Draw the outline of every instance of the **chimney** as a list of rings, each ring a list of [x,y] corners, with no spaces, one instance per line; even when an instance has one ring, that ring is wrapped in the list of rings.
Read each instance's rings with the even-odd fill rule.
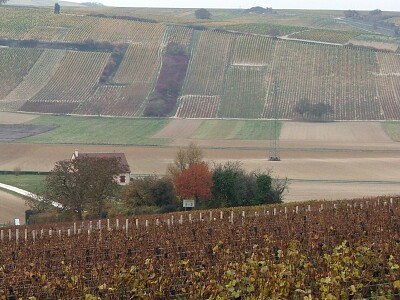
[[[79,153],[77,149],[75,149],[74,153],[76,159],[78,157]]]

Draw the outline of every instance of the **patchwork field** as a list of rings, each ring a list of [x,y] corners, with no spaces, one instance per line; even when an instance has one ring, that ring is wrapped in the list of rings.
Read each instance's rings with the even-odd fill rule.
[[[387,135],[381,123],[348,122],[320,123],[285,122],[282,127],[280,150],[281,162],[270,162],[268,159],[272,143],[265,139],[258,139],[245,140],[237,128],[242,129],[247,127],[266,129],[248,124],[261,121],[249,121],[245,127],[246,121],[238,121],[188,120],[183,119],[159,124],[143,137],[143,141],[162,139],[169,140],[169,144],[156,146],[124,145],[89,145],[75,142],[60,144],[67,133],[62,131],[57,135],[47,136],[47,144],[33,144],[32,136],[29,143],[1,143],[0,170],[12,170],[17,167],[26,170],[49,171],[56,161],[69,158],[74,150],[89,152],[111,152],[116,151],[125,153],[134,174],[165,174],[167,165],[172,161],[179,147],[187,146],[190,142],[194,142],[204,149],[205,158],[212,164],[235,160],[240,160],[246,170],[266,170],[271,169],[276,176],[287,177],[292,181],[285,201],[316,199],[330,199],[347,198],[388,194],[398,194],[400,190],[400,144],[391,140]],[[110,131],[115,133],[125,130],[126,126],[119,127],[112,118]],[[141,131],[143,127],[151,128],[145,119],[140,127],[136,122],[136,131]],[[86,144],[90,139],[97,140],[93,132],[85,134]],[[231,134],[221,135],[224,130],[228,132],[227,127],[231,129]],[[77,127],[67,134],[72,136],[74,131],[79,131]],[[129,118],[125,122],[132,122]],[[259,133],[253,135],[260,137]]]

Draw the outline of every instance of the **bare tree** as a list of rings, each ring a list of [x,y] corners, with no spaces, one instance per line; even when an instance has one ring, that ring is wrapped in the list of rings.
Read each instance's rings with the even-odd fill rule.
[[[104,209],[106,200],[114,195],[118,188],[115,177],[123,171],[120,162],[115,158],[102,158],[87,157],[71,160],[58,161],[53,169],[46,178],[44,192],[40,196],[45,203],[56,202],[62,205],[61,209],[68,212],[77,219],[81,220],[83,217],[83,213],[86,209],[92,216],[101,217]]]
[[[201,163],[203,160],[203,153],[201,149],[195,144],[194,143],[190,143],[188,147],[185,149],[179,149],[176,155],[173,163],[168,165],[167,170],[168,174],[173,176],[177,174],[182,172],[192,165],[194,164]]]

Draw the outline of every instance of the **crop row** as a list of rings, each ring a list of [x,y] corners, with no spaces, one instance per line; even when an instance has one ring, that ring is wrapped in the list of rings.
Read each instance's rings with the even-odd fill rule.
[[[96,85],[108,59],[109,55],[108,53],[102,53],[98,52],[94,53],[88,52],[81,52],[69,51],[65,55],[55,73],[44,88],[28,101],[30,110],[33,109],[36,103],[40,109],[34,111],[41,111],[42,103],[52,102],[56,107],[59,103],[62,107],[66,103],[78,103],[84,101],[92,94],[93,90]],[[25,106],[21,109],[28,110]]]
[[[24,76],[23,80],[12,92],[7,95],[3,101],[8,103],[7,108],[12,109],[18,110],[23,104],[31,98],[43,88],[44,88],[56,71],[58,65],[62,60],[66,52],[63,50],[44,50],[43,52],[26,76]]]
[[[330,43],[334,43],[345,44],[349,41],[355,37],[359,35],[359,33],[350,31],[338,31],[334,30],[314,29],[306,30],[289,35],[290,38],[323,42]]]
[[[178,108],[176,113],[176,117],[185,118],[212,118],[216,117],[217,112],[220,102],[219,96],[213,96],[191,95],[186,95],[179,98],[178,101]]]
[[[227,76],[223,95],[218,112],[218,117],[229,118],[239,118],[244,115],[250,118],[259,118],[264,106],[266,90],[266,68],[262,67],[249,67],[233,66],[227,70]]]
[[[184,94],[207,95],[220,95],[223,87],[225,72],[230,59],[230,54],[234,40],[234,36],[231,34],[224,34],[216,32],[205,31],[201,33],[198,43],[193,52],[190,61],[188,69],[188,73],[184,89]]]
[[[85,101],[80,104],[74,111],[75,114],[92,115],[128,116],[133,116],[140,108],[143,102],[146,98],[148,94],[148,85],[138,82],[137,83],[133,83],[127,86],[104,85],[98,87],[93,95]]]
[[[65,14],[55,15],[51,9],[17,8],[12,8],[2,7],[0,10],[0,38],[27,39],[52,40],[60,40],[80,42],[90,39],[114,42],[139,42],[146,43],[161,42],[166,26],[162,24],[141,22],[106,18],[97,18],[84,15],[70,14]]]
[[[22,81],[24,76],[28,73],[29,69],[33,66],[42,53],[42,50],[38,49],[24,49],[20,48],[16,49],[4,48],[0,48],[0,99],[2,99],[18,85]]]
[[[400,215],[400,198],[317,203],[287,206],[238,208],[230,210],[194,212],[178,215],[161,215],[122,220],[107,220],[70,224],[50,224],[44,227],[33,226],[5,229],[1,229],[0,246],[0,287],[11,286],[16,297],[23,297],[77,299],[90,295],[110,299],[119,299],[123,296],[144,299],[207,299],[249,297],[253,299],[279,298],[283,299],[302,299],[306,296],[318,299],[328,299],[371,298],[398,295],[400,287],[400,229],[398,222]],[[8,291],[0,288],[0,297],[6,299]]]
[[[184,47],[185,50],[189,50],[189,48],[193,33],[194,30],[188,27],[178,26],[170,26],[167,31],[166,38],[168,40],[164,41],[164,43],[165,44],[171,43],[175,43]]]

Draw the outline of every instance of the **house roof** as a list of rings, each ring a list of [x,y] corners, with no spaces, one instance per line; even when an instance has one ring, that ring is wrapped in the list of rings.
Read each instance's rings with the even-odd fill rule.
[[[77,156],[75,152],[73,156],[75,158],[100,158],[116,158],[120,163],[120,167],[125,171],[123,172],[131,173],[130,168],[125,155],[124,153],[83,153],[79,152]]]

